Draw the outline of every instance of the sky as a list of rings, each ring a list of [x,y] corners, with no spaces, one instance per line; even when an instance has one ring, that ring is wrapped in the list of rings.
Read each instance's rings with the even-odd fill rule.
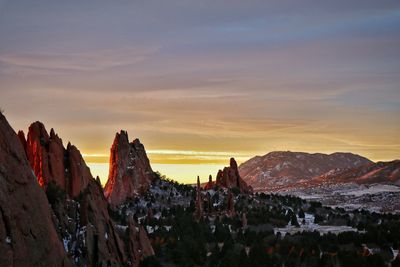
[[[152,164],[172,178],[193,183],[197,175],[214,174],[234,156],[240,163],[251,157],[278,150],[332,153],[338,151],[357,153],[376,161],[400,158],[400,0],[345,0],[331,1],[309,0],[298,1],[276,0],[213,0],[196,1],[182,0],[158,1],[113,0],[73,0],[65,1],[43,0],[0,0],[0,105],[14,129],[27,129],[30,123],[37,120],[44,122],[48,129],[53,127],[67,144],[69,140],[79,148],[95,174],[106,180],[109,150],[116,132],[123,128],[128,131],[130,139],[139,138],[146,148]]]

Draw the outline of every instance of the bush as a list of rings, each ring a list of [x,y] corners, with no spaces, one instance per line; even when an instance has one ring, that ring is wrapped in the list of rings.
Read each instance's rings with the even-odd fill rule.
[[[162,266],[158,259],[154,256],[148,256],[150,257],[146,257],[143,261],[140,262],[139,267],[162,267]]]
[[[65,199],[66,195],[65,191],[60,188],[54,181],[51,181],[47,186],[46,193],[48,200],[51,205],[53,205],[57,202],[61,200]]]

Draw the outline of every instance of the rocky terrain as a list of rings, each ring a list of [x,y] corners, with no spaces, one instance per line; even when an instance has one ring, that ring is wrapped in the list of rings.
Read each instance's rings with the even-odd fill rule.
[[[1,266],[70,266],[72,265],[62,244],[59,238],[52,220],[52,212],[48,203],[45,193],[40,186],[27,160],[23,146],[3,115],[0,113],[0,260]]]

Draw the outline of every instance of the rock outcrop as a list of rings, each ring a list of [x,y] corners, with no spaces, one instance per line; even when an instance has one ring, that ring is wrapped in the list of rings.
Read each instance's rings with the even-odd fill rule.
[[[201,192],[200,179],[198,175],[197,179],[196,194],[195,217],[198,219],[200,219],[203,215],[203,201]]]
[[[232,190],[228,190],[227,199],[227,204],[226,202],[227,207],[226,211],[228,216],[230,217],[234,217],[236,214],[234,204],[234,197],[231,191]]]
[[[66,190],[66,185],[64,161],[64,148],[61,139],[51,129],[51,136],[48,135],[44,125],[40,122],[35,122],[30,125],[27,137],[26,146],[26,153],[31,166],[36,176],[39,183],[45,189],[50,181],[54,181],[58,186],[64,190]],[[23,140],[21,135],[20,139]]]
[[[212,175],[209,175],[209,181],[204,185],[204,189],[206,190],[210,190],[211,189],[215,186],[215,182],[212,181]]]
[[[221,187],[230,189],[235,187],[239,189],[241,192],[246,193],[252,193],[252,189],[250,185],[249,187],[246,182],[240,177],[237,164],[234,158],[230,158],[230,166],[218,171],[217,177],[216,180],[216,185],[220,186]]]
[[[71,263],[67,257],[62,244],[57,234],[52,220],[50,208],[45,194],[36,181],[26,157],[21,141],[6,120],[4,116],[0,113],[0,266],[71,266]]]
[[[78,149],[69,143],[65,149],[61,138],[55,132],[52,128],[49,136],[44,125],[40,122],[35,122],[30,125],[25,146],[27,157],[40,185],[46,190],[49,183],[53,182],[63,190],[67,192],[69,196],[73,198],[78,196],[86,187],[92,176]],[[24,137],[21,131],[18,136],[24,146]]]
[[[152,181],[156,177],[152,169],[144,147],[140,142],[139,139],[135,139],[132,143],[129,142],[127,131],[122,131],[116,135],[110,151],[110,160],[109,177],[104,189],[106,198],[113,207],[120,205],[128,199],[148,190]]]
[[[122,263],[127,262],[127,256],[125,252],[123,240],[120,237],[114,223],[111,219],[108,212],[108,204],[104,196],[101,186],[93,180],[90,180],[87,189],[83,193],[80,210],[81,212],[81,227],[92,227],[94,231],[90,234],[86,233],[86,239],[92,241],[92,246],[87,248],[89,258],[94,264],[91,266],[96,266],[102,263]]]
[[[128,248],[129,258],[132,263],[138,263],[146,257],[153,256],[155,255],[155,253],[148,238],[147,234],[143,226],[140,226],[138,231],[137,226],[131,215],[128,219],[128,233],[129,241]]]
[[[67,191],[71,197],[75,197],[79,195],[86,187],[93,178],[91,174],[90,170],[87,166],[79,150],[75,146],[68,143],[66,151],[67,166],[66,167],[68,180],[71,182],[67,183],[68,186]]]
[[[30,126],[26,143],[26,154],[39,183],[46,193],[54,214],[52,220],[57,230],[56,239],[62,239],[68,256],[79,266],[138,266],[140,262],[147,254],[141,252],[142,246],[140,242],[145,242],[144,247],[149,251],[151,247],[146,232],[141,233],[141,241],[138,234],[134,240],[129,240],[126,232],[117,228],[109,213],[109,204],[105,197],[99,180],[93,178],[79,150],[69,143],[65,149],[62,142],[52,128],[49,136],[43,124],[36,122]],[[127,249],[131,242],[138,244],[138,251],[132,252]],[[24,135],[20,132],[19,137],[22,145],[24,145]],[[131,253],[138,253],[142,256],[136,259]],[[49,206],[48,202],[44,205]]]

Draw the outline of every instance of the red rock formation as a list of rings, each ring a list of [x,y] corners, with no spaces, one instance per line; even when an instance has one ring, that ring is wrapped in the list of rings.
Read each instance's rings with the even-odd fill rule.
[[[74,146],[68,143],[66,153],[67,156],[68,172],[70,180],[68,191],[71,197],[75,197],[79,195],[86,187],[88,185],[89,181],[93,179],[92,174],[91,176],[90,170],[87,166],[79,150]]]
[[[234,204],[234,198],[232,193],[231,190],[228,190],[227,201],[227,215],[230,217],[232,217],[236,215]]]
[[[196,205],[195,216],[198,220],[199,219],[203,216],[203,201],[201,193],[200,179],[198,175],[197,179],[196,196]]]
[[[101,263],[105,264],[108,262],[122,263],[127,261],[127,256],[124,247],[124,243],[119,236],[116,230],[114,223],[111,219],[108,212],[108,204],[105,198],[101,187],[94,179],[90,179],[86,189],[83,193],[80,207],[81,221],[81,226],[91,227],[91,231],[86,231],[85,239],[86,249],[88,254],[87,258],[92,264],[89,266],[102,266]]]
[[[139,262],[146,257],[155,255],[154,251],[149,240],[146,232],[142,225],[139,227],[139,231],[137,231],[137,227],[132,217],[128,217],[128,229],[129,241],[128,248],[129,258],[133,265],[134,266],[138,266]]]
[[[230,158],[230,166],[218,171],[217,177],[216,180],[216,185],[217,185],[224,188],[233,188],[237,187],[241,192],[248,193],[252,193],[252,189],[250,185],[249,187],[244,180],[240,177],[237,164],[234,158]]]
[[[243,229],[247,229],[248,225],[247,216],[246,218],[246,214],[244,211],[242,214],[242,227]]]
[[[65,150],[61,140],[52,129],[49,136],[43,124],[37,121],[30,126],[26,146],[26,153],[30,161],[31,166],[37,176],[39,182],[51,196],[51,204],[54,213],[53,222],[59,230],[60,237],[66,240],[68,255],[76,261],[77,265],[100,266],[117,266],[121,265],[128,266],[138,266],[141,259],[149,254],[154,253],[148,240],[146,232],[137,235],[133,241],[138,244],[137,251],[127,251],[127,247],[130,240],[126,240],[125,233],[117,229],[108,212],[108,203],[104,195],[99,179],[94,180],[81,154],[77,148],[69,143]],[[142,256],[133,262],[131,253],[138,253]],[[19,133],[19,138],[23,146],[25,139],[23,133]],[[59,190],[66,192],[73,200],[67,198]],[[60,264],[51,264],[48,266],[63,266]],[[44,206],[48,207],[50,203],[46,202]],[[54,183],[59,187],[49,186]],[[81,251],[86,251],[82,256]],[[53,238],[58,239],[57,235]]]
[[[144,258],[150,256],[154,256],[155,254],[155,253],[152,247],[149,239],[145,230],[143,226],[142,225],[139,229],[139,243],[141,250],[142,258]]]
[[[212,177],[213,176],[209,175],[209,180],[207,184],[205,184],[204,188],[205,190],[209,190],[213,188],[215,185],[216,184],[212,181]]]
[[[64,148],[62,141],[52,128],[49,137],[44,125],[40,122],[34,122],[29,128],[29,130],[26,145],[26,153],[32,168],[40,185],[46,189],[49,183],[53,182],[63,190],[67,192],[70,197],[75,198],[85,189],[92,176],[78,149],[69,143],[68,142],[67,149]],[[24,144],[23,132],[20,136],[21,143]]]
[[[18,134],[18,137],[20,140],[23,146],[24,150],[25,154],[26,153],[27,143],[27,141],[26,141],[24,132],[21,130],[19,130],[17,136]]]
[[[9,125],[4,116],[0,113],[0,241],[0,266],[72,266],[64,251],[63,246],[58,237],[52,221],[50,208],[45,194],[36,181],[28,162],[19,138]]]
[[[106,198],[113,207],[123,203],[127,198],[131,198],[140,193],[148,190],[152,181],[155,177],[155,175],[151,168],[144,146],[140,143],[139,139],[135,139],[133,142],[129,143],[128,135],[126,131],[122,131],[116,134],[113,144],[111,148],[110,161],[109,177],[104,189]]]

